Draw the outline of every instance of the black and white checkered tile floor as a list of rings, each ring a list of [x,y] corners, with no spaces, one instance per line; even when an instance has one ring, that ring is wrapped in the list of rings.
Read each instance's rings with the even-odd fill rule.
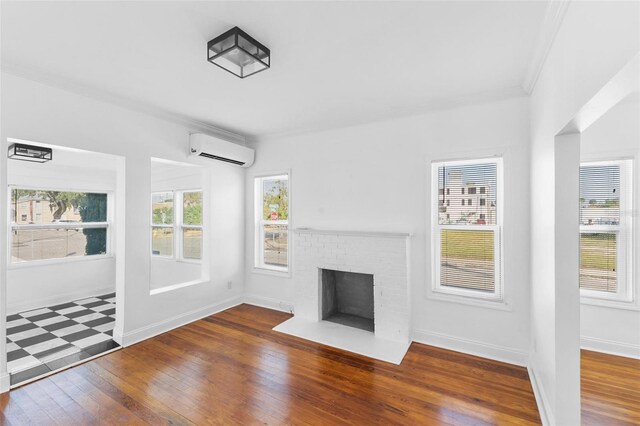
[[[112,335],[115,321],[115,294],[108,294],[7,316],[7,369],[11,376],[12,385],[47,373],[118,347],[112,339]]]

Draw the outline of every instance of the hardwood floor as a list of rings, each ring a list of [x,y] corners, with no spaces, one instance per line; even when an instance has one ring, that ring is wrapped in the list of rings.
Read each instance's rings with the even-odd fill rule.
[[[587,425],[640,425],[640,360],[615,356],[601,353],[582,350],[581,357],[581,390],[582,424]]]
[[[397,425],[464,424],[539,424],[540,420],[526,369],[459,353],[414,343],[400,367],[274,332],[270,329],[290,316],[283,313],[246,305],[242,305],[17,389],[0,396],[1,419],[6,424],[16,425],[29,424],[196,424]]]

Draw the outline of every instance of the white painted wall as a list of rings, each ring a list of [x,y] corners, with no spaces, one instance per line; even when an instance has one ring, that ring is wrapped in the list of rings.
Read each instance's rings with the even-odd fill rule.
[[[579,309],[576,301],[557,298],[555,278],[555,239],[576,237],[560,232],[554,236],[555,215],[554,211],[556,184],[563,181],[564,176],[555,176],[555,136],[596,92],[637,53],[640,47],[639,30],[640,5],[635,2],[571,2],[531,98],[531,205],[534,213],[531,217],[531,310],[532,345],[530,353],[530,366],[543,414],[551,424],[575,424],[579,423],[579,358],[578,344],[574,342],[579,326],[573,324],[574,313]],[[555,379],[561,371],[571,371],[571,380]]]
[[[125,257],[124,280],[126,287],[118,288],[117,300],[121,308],[123,342],[127,344],[208,314],[217,309],[239,301],[243,288],[244,220],[244,169],[228,164],[212,161],[209,171],[211,178],[210,240],[210,279],[204,283],[150,296],[150,246],[149,231],[151,176],[150,157],[189,162],[187,154],[189,128],[91,99],[81,95],[3,73],[1,91],[2,149],[6,149],[6,138],[11,137],[125,156],[124,182],[118,184],[125,195],[126,209],[120,212],[126,219],[118,225],[124,242],[117,252]],[[6,186],[0,189],[0,199],[6,199]],[[0,353],[4,353],[4,339],[0,344]],[[227,281],[233,281],[232,289],[227,288]],[[2,182],[6,179],[4,168]]]
[[[249,300],[282,309],[292,303],[295,277],[268,275],[254,271],[253,178],[257,175],[291,169],[291,226],[323,229],[404,232],[414,233],[411,243],[411,267],[414,339],[526,365],[526,353],[529,342],[529,272],[528,123],[527,99],[519,98],[483,105],[477,105],[407,118],[323,132],[256,142],[256,164],[247,170],[246,191],[246,290]],[[431,161],[495,155],[504,155],[505,216],[504,225],[504,276],[507,305],[498,309],[439,300],[431,293],[430,166]]]
[[[633,194],[635,205],[634,227],[635,243],[633,247],[634,260],[633,299],[631,304],[618,304],[618,308],[585,303],[581,303],[581,339],[583,348],[609,352],[620,355],[640,357],[640,281],[637,276],[640,271],[640,239],[638,209],[638,200],[640,200],[640,173],[638,173],[638,159],[640,159],[640,103],[635,99],[621,102],[596,122],[583,133],[581,141],[581,156],[583,160],[591,161],[601,159],[633,158],[635,170],[633,185],[634,190]]]
[[[7,273],[7,309],[10,314],[93,296],[115,292],[115,258],[111,257],[98,259],[90,258],[52,261],[57,263],[29,263],[9,265]],[[7,169],[9,185],[18,187],[107,192],[113,192],[116,188],[116,172],[115,167],[111,170],[92,169],[70,164],[59,164],[57,158],[53,162],[41,164],[18,161],[9,161]]]

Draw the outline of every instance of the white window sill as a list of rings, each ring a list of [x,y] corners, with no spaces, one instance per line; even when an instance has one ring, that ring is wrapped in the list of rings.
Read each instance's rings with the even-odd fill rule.
[[[185,263],[194,264],[202,264],[202,260],[200,259],[178,259],[174,257],[152,255],[153,256],[151,258],[153,262],[155,260],[169,262]]]
[[[607,308],[627,310],[634,311],[640,311],[640,306],[632,301],[628,301],[594,298],[581,296],[580,301],[581,305],[586,305],[602,307]]]
[[[467,296],[465,295],[453,294],[445,292],[430,290],[427,295],[427,299],[451,303],[467,305],[477,307],[506,311],[513,311],[513,308],[503,299],[490,299],[475,297],[472,295]]]
[[[60,264],[65,264],[79,262],[97,261],[98,260],[113,259],[115,256],[112,254],[106,254],[104,255],[100,255],[80,256],[61,258],[41,260],[27,261],[15,263],[9,263],[6,269],[18,269],[35,267],[46,266],[50,266]]]
[[[199,279],[201,280],[196,280],[180,283],[159,288],[150,290],[150,295],[156,295],[164,293],[169,292],[183,288],[201,284],[208,283],[210,280]]]
[[[291,276],[291,270],[289,269],[285,271],[284,270],[280,270],[260,267],[254,266],[252,272],[258,274],[273,276],[284,278],[290,278]]]

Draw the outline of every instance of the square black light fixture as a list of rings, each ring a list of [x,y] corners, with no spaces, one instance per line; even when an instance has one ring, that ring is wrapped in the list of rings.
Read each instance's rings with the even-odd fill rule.
[[[17,143],[10,145],[7,158],[18,160],[42,163],[52,160],[52,149],[50,148],[30,145]]]
[[[239,27],[235,27],[208,42],[208,61],[224,69],[241,78],[244,78],[270,68],[270,50],[243,31]]]

